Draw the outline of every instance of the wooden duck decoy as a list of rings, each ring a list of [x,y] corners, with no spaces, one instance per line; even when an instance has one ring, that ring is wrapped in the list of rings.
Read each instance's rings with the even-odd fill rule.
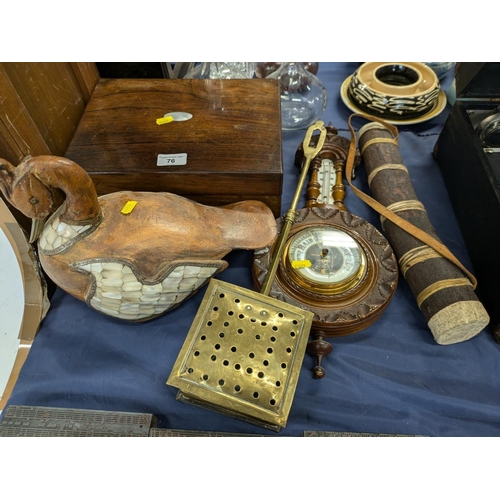
[[[55,284],[101,313],[131,321],[148,320],[176,307],[184,300],[191,296],[214,275],[225,269],[229,265],[221,258],[234,249],[258,249],[270,245],[277,236],[275,217],[264,203],[257,201],[243,201],[220,207],[206,206],[170,193],[135,192],[123,191],[98,197],[92,179],[80,166],[66,158],[54,156],[26,157],[17,167],[0,158],[0,188],[6,199],[16,208],[30,218],[43,221],[38,239],[38,252],[42,267]],[[129,201],[137,202],[131,213],[125,214],[121,211]]]

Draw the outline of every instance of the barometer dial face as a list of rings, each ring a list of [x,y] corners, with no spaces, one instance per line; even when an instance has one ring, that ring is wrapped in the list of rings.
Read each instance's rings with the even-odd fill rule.
[[[290,239],[285,255],[287,266],[304,284],[309,283],[312,289],[316,288],[328,292],[340,292],[353,287],[363,278],[366,270],[366,257],[364,251],[355,239],[343,230],[325,225],[319,225],[306,228],[298,232]]]

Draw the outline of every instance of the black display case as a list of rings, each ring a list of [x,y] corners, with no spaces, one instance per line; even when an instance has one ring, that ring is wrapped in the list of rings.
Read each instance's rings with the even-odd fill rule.
[[[500,159],[500,63],[457,63],[455,79],[456,99],[435,147],[434,153],[437,160],[464,238],[478,282],[477,293],[491,317],[491,324],[496,341],[500,343]]]

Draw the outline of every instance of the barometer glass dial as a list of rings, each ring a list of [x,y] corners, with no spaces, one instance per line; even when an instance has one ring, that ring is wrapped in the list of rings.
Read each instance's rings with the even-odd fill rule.
[[[285,254],[286,264],[288,268],[297,279],[312,290],[322,291],[326,293],[337,293],[354,287],[364,276],[366,269],[366,257],[364,251],[355,239],[343,230],[323,225],[319,225],[306,228],[298,232],[291,238]]]

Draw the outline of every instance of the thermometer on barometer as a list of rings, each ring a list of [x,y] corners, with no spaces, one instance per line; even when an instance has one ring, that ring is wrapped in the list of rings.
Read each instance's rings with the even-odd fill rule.
[[[318,181],[320,185],[320,194],[318,198],[318,202],[322,204],[334,204],[333,193],[332,189],[335,184],[336,175],[335,174],[333,161],[329,159],[323,159],[321,162],[321,167],[318,173]]]

